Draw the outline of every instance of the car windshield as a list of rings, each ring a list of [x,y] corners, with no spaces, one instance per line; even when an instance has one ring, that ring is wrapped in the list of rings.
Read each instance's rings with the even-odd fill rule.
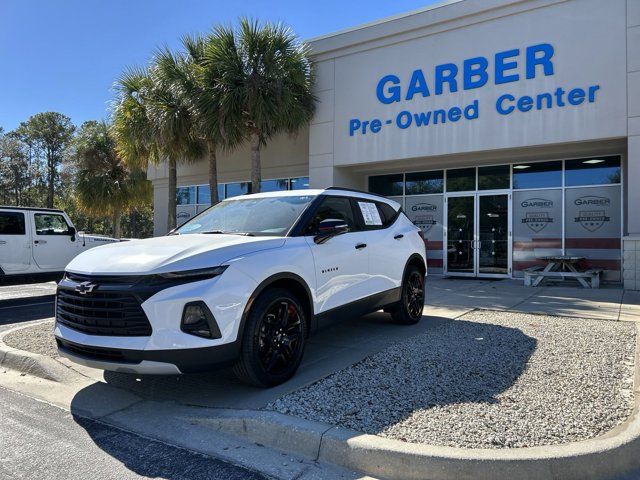
[[[174,233],[181,234],[220,234],[224,233],[275,236],[284,236],[309,204],[316,197],[311,195],[293,195],[252,198],[242,198],[224,201],[205,211],[193,218],[177,229]]]

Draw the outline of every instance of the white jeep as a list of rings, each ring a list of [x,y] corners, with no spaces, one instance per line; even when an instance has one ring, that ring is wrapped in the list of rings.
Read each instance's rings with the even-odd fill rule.
[[[63,272],[66,266],[75,256],[88,249],[109,243],[118,242],[117,239],[94,235],[87,235],[81,232],[77,232],[67,214],[62,210],[21,207],[8,207],[0,206],[0,277],[14,275],[30,274],[54,272]]]

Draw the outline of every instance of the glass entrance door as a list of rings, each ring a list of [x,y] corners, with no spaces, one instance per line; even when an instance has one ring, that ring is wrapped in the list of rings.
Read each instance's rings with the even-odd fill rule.
[[[476,246],[478,257],[478,273],[488,275],[507,275],[509,271],[509,201],[507,194],[498,194],[496,195],[478,195],[478,228]]]
[[[510,201],[508,193],[493,193],[489,194],[453,195],[447,197],[447,223],[446,232],[447,236],[446,273],[459,276],[505,277],[510,274],[510,228],[509,217]]]
[[[452,196],[447,199],[447,272],[465,275],[475,275],[475,265],[476,267],[474,246],[475,240],[475,196]]]

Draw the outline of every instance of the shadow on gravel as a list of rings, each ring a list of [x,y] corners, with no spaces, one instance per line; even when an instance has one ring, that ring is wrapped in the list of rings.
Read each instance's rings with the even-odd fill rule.
[[[488,323],[445,319],[441,319],[427,332],[394,344],[384,351],[369,357],[314,384],[288,394],[270,405],[268,409],[326,423],[334,424],[371,434],[378,434],[403,421],[416,412],[463,403],[494,404],[498,395],[512,387],[526,369],[529,361],[537,346],[537,340],[517,329]]]

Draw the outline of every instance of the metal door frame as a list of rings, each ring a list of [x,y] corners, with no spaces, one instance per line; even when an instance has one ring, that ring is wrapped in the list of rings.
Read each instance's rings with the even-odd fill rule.
[[[448,193],[444,194],[443,231],[444,242],[443,243],[443,275],[448,276],[452,276],[474,278],[512,278],[512,260],[513,248],[512,233],[513,229],[512,200],[512,190],[504,189],[502,190],[492,190],[469,192],[462,192]],[[503,274],[491,273],[480,273],[479,258],[480,247],[479,246],[479,223],[480,197],[485,196],[495,196],[504,194],[507,198],[507,220],[508,234],[507,238],[508,250],[508,257],[507,272]],[[449,272],[448,267],[448,200],[452,197],[473,197],[474,201],[473,213],[474,223],[472,246],[474,267],[473,272]]]

